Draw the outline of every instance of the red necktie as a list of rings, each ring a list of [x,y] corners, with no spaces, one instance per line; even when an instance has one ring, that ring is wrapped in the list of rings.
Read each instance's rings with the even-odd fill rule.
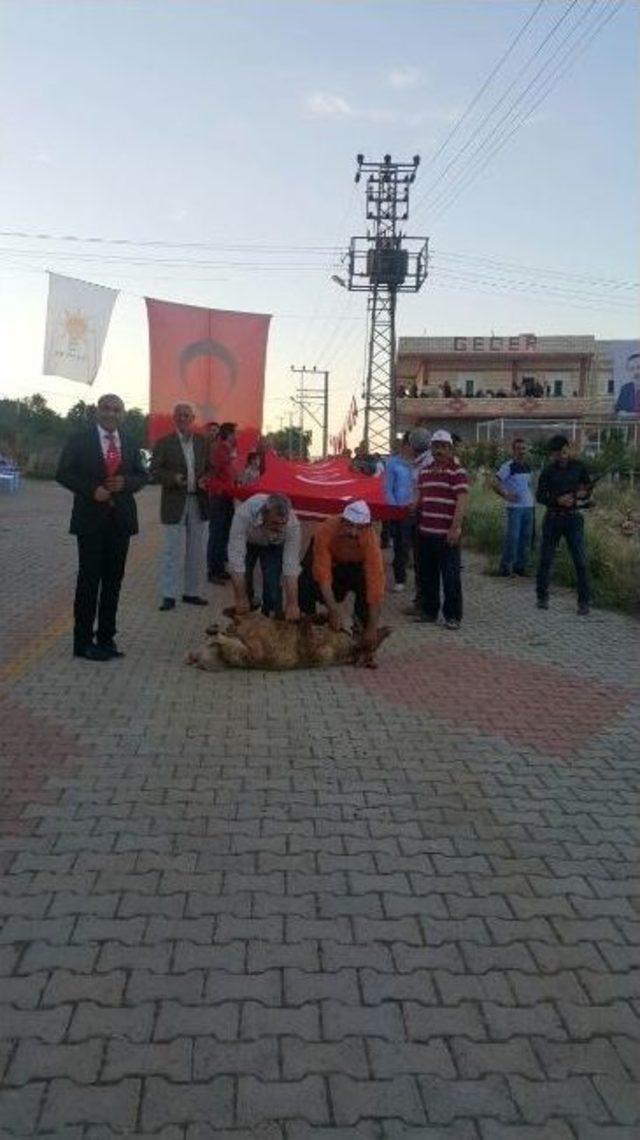
[[[108,441],[107,448],[104,459],[107,476],[112,476],[116,474],[120,466],[121,458],[119,449],[115,439],[115,432],[107,432]]]

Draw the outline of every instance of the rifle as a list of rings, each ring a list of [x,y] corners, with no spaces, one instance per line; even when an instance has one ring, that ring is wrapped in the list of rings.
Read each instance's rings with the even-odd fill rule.
[[[575,509],[582,510],[592,509],[595,505],[593,501],[593,492],[596,485],[607,475],[613,473],[608,470],[603,470],[600,474],[590,477],[589,486],[586,494],[580,498],[576,497],[576,504]]]

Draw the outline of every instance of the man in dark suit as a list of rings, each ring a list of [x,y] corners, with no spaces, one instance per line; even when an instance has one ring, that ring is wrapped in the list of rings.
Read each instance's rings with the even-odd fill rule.
[[[124,404],[118,396],[109,393],[98,400],[95,425],[79,432],[68,440],[60,459],[56,476],[57,482],[74,493],[70,532],[78,538],[78,570],[74,609],[74,654],[87,660],[104,662],[123,655],[115,643],[117,607],[131,535],[138,533],[137,508],[133,497],[147,482],[139,450],[120,430],[124,415]],[[95,644],[94,629],[96,613],[98,618]]]
[[[174,610],[180,590],[180,581],[183,573],[184,583],[183,602],[194,605],[208,605],[207,601],[201,595],[205,563],[204,542],[208,505],[205,477],[207,469],[207,444],[202,436],[194,433],[194,412],[189,404],[177,404],[173,414],[176,431],[161,438],[154,447],[150,469],[151,480],[161,484],[161,521],[164,527],[165,539],[161,568],[162,611]]]

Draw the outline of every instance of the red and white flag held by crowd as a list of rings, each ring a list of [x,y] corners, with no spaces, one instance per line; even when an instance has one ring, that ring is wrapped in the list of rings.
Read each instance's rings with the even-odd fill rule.
[[[49,272],[49,288],[44,352],[43,373],[47,375],[55,375],[89,385],[93,383],[99,369],[105,340],[118,291],[109,288]]]
[[[150,345],[150,442],[172,429],[171,412],[176,403],[184,402],[193,405],[199,427],[210,421],[229,421],[260,431],[262,424],[266,349],[270,319],[269,315],[210,309],[172,303],[146,298]]]
[[[373,519],[392,519],[405,517],[408,509],[387,504],[382,475],[369,475],[353,469],[349,459],[339,456],[311,463],[288,460],[271,452],[265,456],[264,469],[259,479],[247,486],[235,488],[236,497],[243,499],[258,493],[279,493],[287,496],[300,517],[310,519],[341,513],[347,502],[362,499],[369,505]]]

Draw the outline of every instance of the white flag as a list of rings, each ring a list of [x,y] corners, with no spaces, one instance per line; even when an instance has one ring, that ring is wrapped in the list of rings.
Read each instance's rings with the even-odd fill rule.
[[[103,347],[118,291],[49,272],[49,289],[43,372],[48,375],[55,375],[90,385],[96,377],[101,361]]]

